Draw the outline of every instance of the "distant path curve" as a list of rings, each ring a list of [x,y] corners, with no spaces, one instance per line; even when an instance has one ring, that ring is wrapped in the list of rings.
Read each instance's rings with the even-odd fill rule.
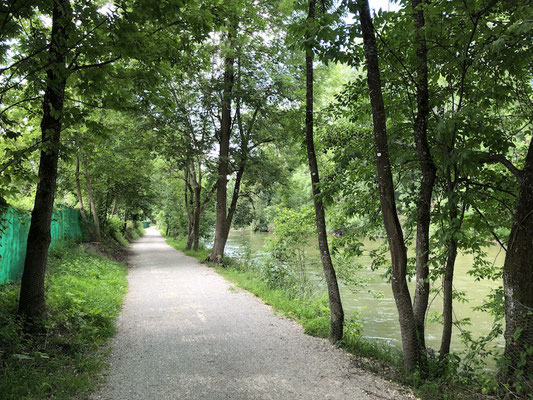
[[[214,271],[168,246],[155,228],[150,227],[145,236],[132,245],[131,268],[128,275],[129,289],[122,312],[118,319],[117,334],[113,341],[109,375],[103,387],[91,399],[133,400],[194,399],[278,399],[282,400],[297,399],[409,399],[414,397],[405,394],[395,385],[355,367],[351,355],[331,345],[325,340],[305,335],[299,325],[292,321],[273,314],[271,308],[247,292],[239,290]]]

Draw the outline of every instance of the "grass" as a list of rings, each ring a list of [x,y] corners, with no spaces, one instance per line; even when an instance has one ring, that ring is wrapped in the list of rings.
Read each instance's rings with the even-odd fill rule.
[[[207,258],[211,251],[204,246],[200,244],[198,252],[191,249],[186,249],[187,239],[182,237],[174,238],[167,236],[162,233],[162,234],[166,239],[167,244],[176,249],[181,251],[187,255],[195,258],[202,262]]]
[[[50,251],[46,278],[48,315],[45,321],[46,333],[30,335],[24,334],[16,314],[17,299],[20,284],[0,285],[0,398],[5,399],[39,399],[48,398],[65,399],[84,397],[98,385],[100,374],[105,366],[108,352],[104,345],[115,333],[115,319],[120,310],[127,286],[125,265],[111,260],[99,254],[85,252],[82,246],[71,243],[57,246]]]
[[[248,291],[260,298],[267,304],[271,305],[275,310],[299,322],[304,328],[305,333],[315,336],[322,337],[328,337],[329,333],[329,312],[327,308],[327,298],[314,299],[313,301],[303,301],[299,298],[291,297],[288,292],[282,289],[271,288],[267,283],[263,281],[252,271],[242,271],[229,267],[222,267],[218,266],[216,271],[230,281],[235,283],[239,287]]]

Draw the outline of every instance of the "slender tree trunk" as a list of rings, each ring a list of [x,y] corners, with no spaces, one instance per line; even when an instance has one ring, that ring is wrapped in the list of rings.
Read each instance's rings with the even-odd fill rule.
[[[114,215],[116,211],[117,205],[117,199],[115,196],[113,199],[111,213],[111,214],[109,215],[114,216]]]
[[[96,205],[95,198],[92,186],[90,174],[88,168],[86,161],[82,159],[84,170],[85,180],[89,202],[90,207],[93,218],[94,234],[95,232],[94,239],[100,243],[101,239],[100,222]]]
[[[421,178],[417,204],[416,266],[416,285],[413,309],[416,323],[419,341],[422,350],[425,350],[425,317],[428,305],[430,287],[429,282],[429,270],[428,263],[430,250],[429,235],[431,211],[431,203],[436,174],[436,168],[433,161],[427,139],[427,126],[429,111],[428,69],[427,60],[427,48],[424,30],[425,24],[424,11],[420,8],[422,0],[413,0],[412,5],[414,13],[416,57],[418,65],[416,70],[417,82],[417,114],[414,125],[414,138],[421,171]]]
[[[314,82],[313,59],[313,50],[309,48],[306,52],[306,107],[305,130],[305,137],[309,169],[311,177],[318,241],[323,270],[328,290],[328,294],[330,310],[330,340],[335,343],[341,340],[343,335],[343,330],[344,316],[338,284],[329,249],[324,208],[321,198],[319,171],[314,146],[313,121],[313,104],[314,100],[313,87]],[[313,20],[315,16],[315,0],[309,0],[308,21]]]
[[[447,257],[443,279],[443,328],[441,341],[441,345],[438,358],[443,359],[448,353],[449,355],[453,324],[453,284],[454,268],[457,255],[457,240],[452,238],[448,243]],[[452,221],[456,220],[457,216],[457,212],[453,209],[450,216]]]
[[[194,194],[190,187],[190,171],[188,166],[185,170],[184,175],[185,184],[184,191],[184,195],[185,207],[187,215],[188,220],[187,235],[187,240],[185,250],[190,250],[192,246],[193,242],[194,219],[192,210],[194,202],[193,198]]]
[[[200,221],[202,210],[201,203],[202,181],[202,177],[201,164],[199,161],[196,169],[195,161],[191,161],[191,170],[190,175],[192,183],[191,194],[191,198],[193,198],[193,201],[191,201],[191,207],[193,207],[193,221],[192,240],[191,244],[194,251],[198,251],[199,247],[200,225]],[[198,171],[198,177],[197,174],[197,169]]]
[[[192,248],[193,242],[193,235],[194,227],[193,220],[189,219],[188,226],[187,236],[187,240],[185,250],[189,250]]]
[[[129,210],[127,209],[125,209],[124,216],[124,222],[123,226],[122,233],[125,234],[127,229],[127,225],[129,214]]]
[[[27,249],[21,285],[19,303],[19,313],[25,315],[29,321],[36,321],[42,317],[46,311],[44,282],[48,251],[51,239],[51,223],[56,186],[57,172],[65,88],[69,71],[65,64],[66,47],[68,40],[68,27],[72,20],[72,10],[68,0],[54,0],[53,5],[53,11],[51,37],[49,50],[50,66],[46,72],[47,80],[43,103],[43,116],[41,122],[42,146],[39,169],[39,182],[37,187],[27,243]]]
[[[224,243],[226,243],[228,238],[234,214],[235,214],[236,208],[240,194],[240,188],[242,181],[242,179],[246,165],[246,155],[248,149],[244,148],[243,153],[243,157],[240,165],[237,171],[232,198],[226,219],[226,223],[224,235]]]
[[[84,206],[82,194],[80,181],[79,177],[80,171],[80,163],[79,158],[80,157],[76,156],[75,179],[78,198],[79,203],[80,207],[80,213],[85,224],[86,225],[92,239],[95,240],[95,233],[88,219]]]
[[[359,6],[365,56],[367,68],[367,78],[373,117],[374,133],[374,142],[376,157],[376,164],[380,202],[384,224],[387,234],[392,263],[391,278],[392,289],[398,311],[402,341],[404,364],[408,370],[413,370],[417,368],[420,358],[420,349],[411,299],[406,279],[407,259],[407,252],[404,241],[402,229],[398,217],[395,202],[394,188],[387,142],[386,117],[382,93],[376,40],[369,7],[368,0],[356,0]]]
[[[194,212],[193,246],[193,251],[198,251],[199,247],[200,226],[201,208],[201,185],[197,183],[194,188],[195,203]]]
[[[227,238],[227,181],[227,177],[229,170],[229,147],[231,132],[231,115],[232,93],[234,82],[234,56],[228,55],[225,59],[224,85],[223,94],[222,106],[221,127],[219,137],[219,148],[218,169],[217,192],[216,219],[215,236],[211,253],[206,260],[212,262],[219,263],[223,260],[225,246]],[[232,34],[228,32],[228,43],[233,43]]]
[[[504,336],[506,340],[505,351],[508,363],[507,377],[512,381],[519,379],[517,373],[520,369],[524,373],[523,377],[529,390],[533,390],[533,353],[531,349],[533,345],[533,249],[532,241],[533,235],[533,138],[530,143],[520,181],[519,192],[513,224],[509,238],[507,251],[503,269],[503,280],[505,299],[505,313],[506,327]]]

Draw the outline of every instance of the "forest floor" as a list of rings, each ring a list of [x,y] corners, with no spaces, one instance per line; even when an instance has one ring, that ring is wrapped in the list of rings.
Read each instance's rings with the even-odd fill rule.
[[[152,226],[144,237],[133,243],[128,279],[129,289],[122,312],[117,323],[117,334],[113,341],[107,382],[93,395],[93,399],[312,399],[414,399],[406,390],[373,374],[358,368],[353,356],[333,346],[326,340],[305,335],[301,326],[295,322],[274,314],[271,308],[249,293],[235,287],[212,269],[170,247]]]

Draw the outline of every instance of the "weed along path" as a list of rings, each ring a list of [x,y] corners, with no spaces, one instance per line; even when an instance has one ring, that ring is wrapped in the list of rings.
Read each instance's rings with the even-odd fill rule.
[[[145,236],[133,244],[129,279],[129,289],[122,312],[118,320],[118,331],[113,343],[109,375],[105,384],[92,398],[97,399],[141,399],[145,400],[178,399],[307,399],[406,399],[414,397],[402,393],[400,388],[354,366],[352,356],[331,345],[325,340],[307,336],[297,323],[273,314],[271,308],[249,293],[237,289],[214,271],[169,246],[154,228],[148,228]]]

